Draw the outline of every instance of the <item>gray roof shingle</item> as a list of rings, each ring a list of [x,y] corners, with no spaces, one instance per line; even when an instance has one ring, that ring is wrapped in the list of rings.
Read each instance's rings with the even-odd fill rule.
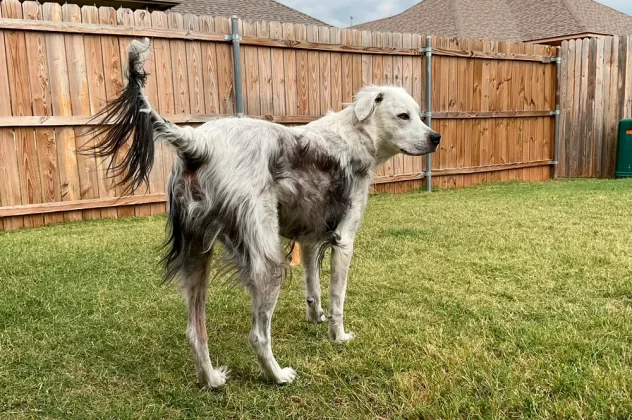
[[[514,41],[530,41],[586,33],[593,33],[611,35],[632,34],[632,17],[591,0],[423,0],[419,3],[398,15],[354,26],[356,29],[376,31],[405,32],[452,37]]]
[[[303,24],[310,25],[331,26],[303,13],[284,5],[273,0],[184,0],[182,3],[169,10],[183,14],[188,13],[198,15],[205,15],[227,17],[235,15],[243,20],[250,21],[272,21]]]

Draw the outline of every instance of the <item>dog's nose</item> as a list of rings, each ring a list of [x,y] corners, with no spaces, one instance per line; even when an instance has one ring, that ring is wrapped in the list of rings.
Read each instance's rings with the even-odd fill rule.
[[[441,135],[438,133],[434,132],[430,134],[430,140],[432,143],[432,144],[436,146],[439,145],[439,144],[441,140]]]

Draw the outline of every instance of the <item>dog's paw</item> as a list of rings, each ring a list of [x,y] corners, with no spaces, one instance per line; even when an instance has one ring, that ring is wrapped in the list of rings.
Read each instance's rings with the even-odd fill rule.
[[[279,375],[275,378],[275,382],[280,385],[292,383],[296,377],[297,373],[295,370],[289,367],[287,367],[282,369]]]
[[[326,322],[327,318],[323,309],[311,310],[311,308],[307,308],[309,309],[306,312],[306,318],[308,323],[316,324],[320,324]]]
[[[209,374],[205,375],[202,383],[200,384],[211,389],[220,387],[224,385],[229,377],[230,372],[227,366],[223,366],[219,368],[212,370]]]
[[[339,343],[347,342],[352,340],[355,338],[355,334],[352,332],[346,332],[342,331],[339,333],[334,333],[330,331],[329,334],[330,339],[334,342]]]

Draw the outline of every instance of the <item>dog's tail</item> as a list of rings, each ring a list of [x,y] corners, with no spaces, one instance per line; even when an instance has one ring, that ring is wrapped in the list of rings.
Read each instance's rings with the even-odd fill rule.
[[[191,129],[178,127],[160,116],[151,106],[144,94],[144,90],[147,74],[144,70],[144,65],[149,55],[149,39],[145,38],[142,42],[134,39],[128,47],[127,85],[116,99],[110,102],[92,119],[100,124],[88,132],[98,139],[95,144],[82,149],[99,157],[112,157],[108,167],[108,175],[121,178],[119,184],[125,186],[127,192],[133,192],[143,184],[148,184],[150,172],[154,162],[155,141],[164,141],[174,147],[181,158],[186,161],[192,159],[198,153],[193,144],[195,137]],[[116,157],[131,136],[132,140],[126,155],[116,162]]]

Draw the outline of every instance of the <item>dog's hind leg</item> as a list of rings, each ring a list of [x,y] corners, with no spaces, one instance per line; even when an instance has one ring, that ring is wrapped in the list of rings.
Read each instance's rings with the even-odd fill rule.
[[[306,285],[305,293],[306,303],[306,320],[310,323],[321,323],[326,321],[327,319],[321,305],[321,291],[319,273],[318,256],[317,249],[310,244],[302,243],[300,245],[301,254],[301,258],[304,268],[304,273]]]
[[[233,250],[242,262],[237,264],[240,268],[242,279],[251,296],[253,315],[251,332],[249,338],[264,374],[270,379],[279,384],[291,383],[295,378],[296,372],[291,368],[281,368],[274,357],[272,350],[271,327],[272,316],[277,302],[282,282],[290,268],[282,253],[279,235],[277,210],[275,197],[267,196],[253,203],[238,233],[242,239],[242,246]]]
[[[205,254],[201,253],[188,256],[186,265],[179,274],[180,280],[180,287],[188,308],[188,322],[186,335],[191,347],[197,374],[198,383],[205,387],[214,388],[224,385],[227,379],[228,371],[225,366],[218,369],[213,369],[208,350],[208,339],[206,327],[206,315],[205,311],[208,281],[208,269],[210,258],[210,252]]]
[[[261,368],[266,376],[274,381],[278,384],[285,384],[290,383],[295,379],[296,373],[291,367],[281,368],[273,354],[271,344],[271,324],[272,316],[278,297],[281,285],[282,275],[280,269],[275,269],[269,281],[265,282],[267,284],[253,284],[248,288],[252,298],[253,316],[253,323],[250,335],[250,341],[259,361]]]

